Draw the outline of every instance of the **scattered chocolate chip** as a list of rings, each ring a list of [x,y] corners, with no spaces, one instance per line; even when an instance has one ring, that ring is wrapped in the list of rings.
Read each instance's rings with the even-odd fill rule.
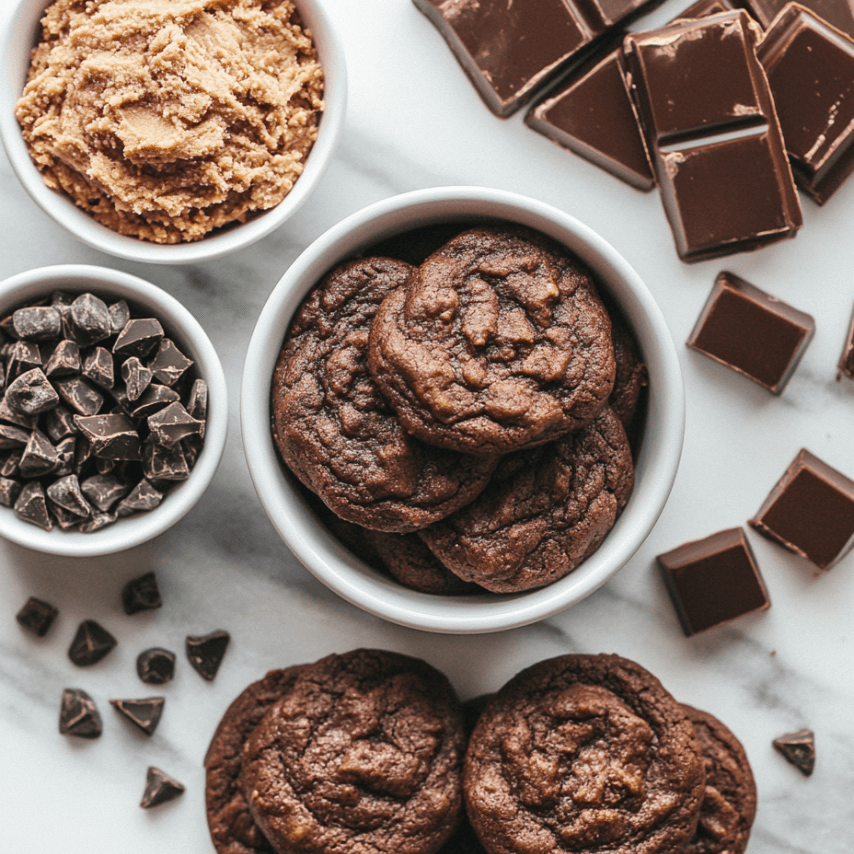
[[[148,387],[153,377],[152,372],[135,356],[129,358],[122,364],[121,371],[121,377],[125,384],[125,391],[127,399],[132,402],[138,400]]]
[[[93,509],[82,492],[76,475],[70,474],[49,485],[46,490],[47,497],[54,503],[78,517],[87,518],[92,515]]]
[[[63,439],[56,444],[56,450],[58,463],[52,474],[58,478],[64,477],[72,473],[76,446],[76,440],[74,436],[70,436]]]
[[[151,697],[137,700],[110,700],[112,706],[145,733],[149,735],[153,734],[161,718],[165,702],[164,697]]]
[[[144,478],[119,502],[116,509],[118,516],[123,517],[139,512],[145,512],[156,508],[162,501],[164,493],[155,488],[149,481]]]
[[[152,436],[155,442],[168,447],[173,446],[187,436],[201,434],[204,424],[191,416],[180,402],[175,402],[149,417],[147,421]]]
[[[187,410],[193,418],[205,422],[207,415],[207,410],[208,388],[205,379],[197,379],[194,382],[189,395],[187,405]]]
[[[33,342],[17,341],[10,350],[7,360],[7,368],[6,381],[7,385],[21,374],[33,369],[43,367],[43,362],[39,346]]]
[[[114,354],[125,357],[135,356],[140,357],[146,356],[154,350],[160,343],[164,335],[164,331],[159,321],[153,318],[130,319],[118,336],[113,348]]]
[[[106,414],[85,417],[81,416],[75,417],[75,423],[83,436],[89,441],[94,455],[114,460],[141,460],[141,448],[139,435],[133,422],[124,414]]]
[[[76,342],[69,340],[64,340],[59,342],[44,368],[45,374],[51,379],[55,379],[79,374],[82,368],[82,364],[79,347]]]
[[[147,771],[146,784],[143,796],[140,805],[143,809],[148,809],[175,799],[184,793],[185,787],[180,783],[155,767],[149,767]]]
[[[44,637],[50,628],[58,614],[58,609],[46,602],[35,597],[30,597],[16,615],[16,619],[21,626],[39,637]]]
[[[813,773],[815,762],[815,745],[814,734],[812,730],[805,728],[781,736],[773,740],[772,744],[784,757],[787,761],[800,770],[805,776],[809,776]]]
[[[60,338],[62,333],[62,318],[60,313],[55,307],[47,306],[27,307],[16,310],[12,316],[12,321],[15,332],[20,339],[30,341],[56,340]]]
[[[114,364],[112,355],[108,350],[102,347],[95,347],[86,357],[83,364],[82,375],[100,387],[107,389],[112,388],[115,383]]]
[[[47,508],[45,491],[39,481],[29,481],[22,489],[14,505],[14,513],[21,519],[35,524],[48,531],[52,530],[52,523]]]
[[[230,634],[222,630],[218,630],[204,636],[186,636],[186,654],[191,665],[206,681],[212,681],[215,677],[221,664],[230,641]]]
[[[179,401],[180,397],[176,391],[162,384],[151,382],[138,400],[136,406],[131,409],[131,416],[137,419],[146,418],[162,409],[171,403]]]
[[[171,681],[173,677],[176,657],[174,653],[161,648],[152,648],[141,652],[137,658],[136,665],[138,676],[144,683],[160,685]]]
[[[41,477],[54,471],[60,463],[56,449],[47,437],[40,430],[33,430],[23,451],[20,463],[20,471],[23,476],[29,478]]]
[[[108,311],[110,319],[111,335],[119,335],[131,318],[129,306],[125,300],[121,300],[109,306]]]
[[[129,492],[130,486],[121,481],[114,473],[102,475],[94,475],[81,482],[81,490],[88,500],[99,510],[107,512]]]
[[[181,446],[177,445],[171,448],[158,444],[149,436],[143,444],[143,470],[146,477],[152,481],[183,481],[189,477],[189,468]]]
[[[94,620],[85,620],[79,626],[68,651],[68,656],[75,665],[82,667],[93,665],[101,660],[117,645],[117,641],[110,633]]]
[[[22,485],[17,481],[7,477],[0,476],[0,505],[7,507],[13,507],[22,489]]]
[[[109,337],[111,333],[110,315],[106,303],[98,297],[90,293],[84,293],[75,298],[70,307],[70,323],[73,339],[82,346],[88,346],[99,342]]]
[[[168,386],[172,386],[194,363],[181,352],[171,339],[163,338],[155,355],[148,365],[157,380]]]
[[[64,689],[62,695],[59,723],[59,732],[63,734],[72,735],[83,738],[92,739],[99,737],[102,731],[101,717],[93,700],[88,693],[80,689]]]
[[[156,609],[162,607],[162,601],[154,571],[148,572],[130,581],[122,589],[122,602],[125,614],[132,615],[142,611]]]
[[[77,413],[82,416],[93,416],[99,412],[104,402],[104,397],[81,377],[70,377],[72,378],[57,380],[55,384],[56,390],[61,398]]]
[[[59,396],[42,370],[37,367],[20,375],[9,384],[5,393],[5,400],[11,409],[27,416],[36,416],[57,406],[60,401]]]

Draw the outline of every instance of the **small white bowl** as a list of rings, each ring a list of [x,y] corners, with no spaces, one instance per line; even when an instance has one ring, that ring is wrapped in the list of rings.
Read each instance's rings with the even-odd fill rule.
[[[226,381],[218,355],[203,328],[188,310],[172,296],[150,283],[132,275],[102,267],[83,265],[58,265],[31,270],[0,281],[0,317],[5,317],[15,308],[49,296],[58,289],[71,293],[91,292],[107,301],[125,299],[139,317],[141,312],[159,319],[166,333],[186,355],[195,361],[199,374],[208,384],[208,409],[203,449],[188,479],[175,485],[154,510],[119,519],[113,524],[91,533],[65,531],[58,528],[48,531],[18,518],[11,508],[0,507],[0,537],[38,551],[65,556],[82,557],[109,554],[136,546],[162,533],[181,519],[196,503],[211,482],[222,455],[226,439],[228,419]]]
[[[684,393],[678,356],[665,321],[648,289],[627,262],[602,238],[574,218],[549,205],[513,193],[477,187],[450,187],[416,191],[379,202],[347,218],[313,242],[284,274],[263,308],[249,345],[241,388],[241,419],[244,448],[254,486],[275,528],[300,561],[325,584],[355,605],[398,624],[436,632],[477,633],[508,629],[544,619],[582,600],[615,574],[632,556],[653,527],[669,496],[680,458],[684,432]],[[270,394],[274,366],[293,314],[307,293],[330,268],[387,238],[428,224],[475,222],[498,218],[540,230],[577,254],[594,272],[599,287],[613,299],[634,331],[650,376],[645,432],[636,465],[636,484],[625,510],[599,549],[572,573],[542,589],[515,594],[444,597],[408,590],[353,556],[327,532],[305,502],[281,466],[271,434]]]
[[[324,108],[316,141],[308,157],[304,171],[283,201],[275,207],[257,214],[245,223],[220,229],[195,242],[171,245],[161,245],[118,233],[99,223],[63,193],[48,188],[30,157],[15,116],[15,104],[23,92],[30,63],[30,52],[41,37],[40,19],[51,0],[18,0],[16,8],[5,16],[5,32],[1,33],[3,73],[0,77],[0,138],[16,175],[35,202],[57,222],[86,244],[117,257],[148,263],[179,264],[207,261],[246,247],[280,226],[300,208],[317,185],[328,167],[342,129],[346,110],[347,90],[346,68],[343,51],[319,0],[296,0],[304,25],[311,30],[325,78]]]

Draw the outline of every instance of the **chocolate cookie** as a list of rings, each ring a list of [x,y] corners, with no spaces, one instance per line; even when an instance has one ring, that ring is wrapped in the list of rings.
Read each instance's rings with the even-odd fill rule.
[[[229,706],[215,732],[205,757],[206,779],[205,793],[207,818],[212,841],[218,854],[275,854],[275,850],[255,823],[238,782],[240,776],[243,745],[270,707],[290,690],[302,667],[297,666],[268,672],[264,678],[251,684]]]
[[[314,491],[340,517],[368,528],[404,533],[432,523],[472,500],[486,484],[494,462],[425,445],[405,432],[368,373],[367,362],[368,333],[375,314],[383,298],[408,282],[413,268],[401,261],[376,257],[345,262],[334,270],[313,290],[294,318],[274,372],[272,396],[275,441],[285,462],[304,484]]]
[[[634,472],[630,448],[621,423],[607,406],[591,424],[576,433],[568,434],[548,445],[504,457],[486,490],[473,502],[442,521],[418,533],[443,564],[461,578],[496,592],[514,592],[544,586],[568,574],[598,548],[625,504],[633,486]]]
[[[694,837],[684,846],[683,854],[742,854],[746,848],[756,811],[757,797],[755,782],[745,750],[737,738],[727,727],[711,714],[683,704],[683,708],[693,724],[701,747],[706,777],[705,792],[700,811],[700,817]]]
[[[615,655],[567,655],[538,663],[511,679],[486,706],[471,737],[465,761],[464,788],[469,819],[489,854],[531,854],[537,852],[584,854],[679,854],[694,832],[704,789],[703,763],[694,729],[683,710],[657,679],[639,665]]]
[[[277,851],[295,854],[434,854],[449,837],[461,818],[461,770],[465,739],[460,704],[446,678],[425,662],[396,653],[363,649],[330,656],[304,668],[290,691],[268,711],[244,747],[243,784],[254,818]]]
[[[648,382],[648,373],[635,340],[623,320],[612,313],[612,332],[616,369],[614,386],[608,402],[628,433],[631,429],[637,412],[641,395]]]
[[[421,263],[409,285],[388,295],[375,319],[370,338],[369,369],[406,430],[426,442],[457,451],[492,456],[540,444],[588,424],[611,394],[615,370],[610,321],[590,276],[579,260],[539,233],[513,226],[471,228],[451,240]]]

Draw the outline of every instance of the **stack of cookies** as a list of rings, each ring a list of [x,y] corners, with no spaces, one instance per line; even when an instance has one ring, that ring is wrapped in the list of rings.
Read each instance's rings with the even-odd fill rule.
[[[446,677],[425,662],[392,652],[362,649],[270,673],[249,687],[229,706],[206,755],[208,823],[218,854],[479,854],[616,854],[743,854],[756,810],[756,789],[745,751],[734,735],[717,718],[677,702],[653,675],[639,665],[615,655],[566,655],[529,666],[493,695],[461,706]]]
[[[628,500],[634,481],[632,450],[626,430],[634,427],[646,373],[635,343],[616,313],[607,309],[588,270],[571,252],[535,231],[511,225],[486,225],[443,236],[442,242],[414,260],[402,249],[343,262],[312,290],[294,317],[276,366],[272,390],[273,431],[281,457],[303,485],[320,499],[322,519],[353,551],[412,588],[431,593],[516,592],[545,586],[572,571],[599,546]]]

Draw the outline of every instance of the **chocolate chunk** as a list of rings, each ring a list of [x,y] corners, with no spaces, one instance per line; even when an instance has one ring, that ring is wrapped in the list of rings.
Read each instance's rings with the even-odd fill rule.
[[[84,293],[75,298],[70,307],[70,324],[74,341],[83,346],[88,346],[99,342],[111,336],[111,328],[109,311],[105,302],[98,297],[90,293]]]
[[[109,306],[108,311],[110,319],[111,335],[119,335],[131,318],[129,306],[125,300],[121,300]]]
[[[181,403],[176,402],[168,405],[147,419],[147,423],[154,441],[159,444],[169,447],[173,446],[182,439],[191,435],[201,435],[205,423],[197,420],[190,415]]]
[[[57,480],[48,486],[46,490],[47,497],[54,503],[78,517],[87,518],[92,515],[93,509],[82,493],[77,475],[71,474]]]
[[[84,376],[102,388],[110,389],[114,386],[115,382],[113,357],[109,351],[102,347],[96,347],[88,353],[84,361],[82,372]]]
[[[11,409],[28,416],[36,416],[59,405],[60,400],[58,395],[40,368],[35,368],[20,375],[7,386],[5,394],[5,400]]]
[[[199,456],[203,448],[203,441],[200,434],[189,436],[181,440],[181,447],[187,464],[190,469],[194,468],[197,462]]]
[[[20,339],[28,341],[34,341],[55,340],[60,338],[62,333],[62,320],[60,312],[55,307],[45,306],[25,307],[17,310],[13,313],[12,320],[15,332]]]
[[[805,558],[820,569],[828,569],[849,552],[854,544],[854,482],[818,458],[806,449],[801,449],[749,524],[766,537],[778,543],[788,550]]]
[[[802,224],[802,215],[767,79],[754,51],[762,32],[744,11],[732,11],[696,20],[681,20],[665,28],[627,35],[623,47],[629,90],[635,104],[679,257],[687,262],[756,248],[794,235]]]
[[[699,540],[690,542],[657,557],[668,590],[686,636],[711,628],[748,613],[769,608],[770,602],[766,589],[751,549],[742,529],[738,527],[721,531]]]
[[[16,450],[11,452],[2,458],[2,463],[0,463],[0,476],[10,478],[19,476],[20,472],[20,461],[22,454],[22,450]]]
[[[7,366],[6,381],[7,385],[19,376],[35,368],[41,368],[44,364],[38,344],[31,342],[18,341],[12,348],[7,359]]]
[[[186,405],[187,410],[192,417],[200,421],[205,422],[207,415],[208,389],[205,379],[196,379],[193,384]]]
[[[79,516],[68,511],[62,507],[49,502],[49,511],[52,518],[61,529],[66,531],[78,528],[83,521],[83,517]]]
[[[153,377],[153,373],[134,356],[127,359],[121,366],[121,377],[125,384],[125,391],[127,399],[132,402],[138,400],[148,387]]]
[[[212,681],[215,677],[221,664],[230,641],[230,634],[222,630],[218,630],[204,636],[186,636],[186,654],[191,665],[206,681]]]
[[[148,572],[130,581],[122,589],[122,602],[125,614],[132,615],[142,611],[156,609],[162,607],[162,601],[154,571]]]
[[[159,321],[152,318],[130,319],[118,336],[113,348],[113,353],[119,356],[126,357],[134,356],[139,357],[146,356],[158,346],[164,335],[164,331]]]
[[[92,739],[99,737],[102,731],[101,717],[93,700],[88,693],[80,689],[64,689],[62,696],[59,723],[59,732],[63,734],[72,735],[83,738]]]
[[[14,513],[19,518],[37,525],[48,531],[52,530],[52,523],[48,513],[45,493],[40,481],[31,481],[24,485],[14,505]]]
[[[79,374],[82,367],[79,347],[76,342],[69,340],[64,340],[59,343],[50,357],[45,367],[45,374],[52,379]]]
[[[74,414],[64,406],[60,405],[48,412],[45,417],[45,431],[52,441],[57,443],[66,438],[74,436],[79,432],[74,420]]]
[[[110,700],[111,705],[135,725],[149,736],[153,734],[161,718],[165,702],[164,697],[151,697],[137,700]]]
[[[81,490],[86,497],[95,507],[104,512],[108,511],[129,492],[131,487],[113,473],[93,475],[81,482]]]
[[[185,787],[180,783],[155,767],[149,767],[147,771],[146,784],[143,796],[140,805],[143,809],[148,809],[175,799],[184,793]]]
[[[165,684],[173,679],[176,654],[161,648],[152,648],[141,652],[137,658],[136,667],[139,678],[146,684]]]
[[[141,448],[139,435],[132,421],[123,414],[107,414],[86,417],[76,416],[75,423],[84,437],[89,441],[94,455],[113,460],[141,460]]]
[[[116,522],[118,516],[114,513],[100,512],[94,514],[88,519],[82,522],[78,527],[79,532],[90,533],[101,529]]]
[[[785,734],[773,740],[771,745],[783,755],[786,760],[797,768],[806,776],[810,776],[813,772],[815,764],[815,743],[813,730],[804,728],[793,732]]]
[[[76,666],[83,667],[92,665],[102,660],[117,645],[117,641],[110,633],[94,620],[84,620],[79,626],[68,651],[68,657]]]
[[[173,386],[194,363],[180,351],[171,339],[163,338],[160,342],[158,349],[148,366],[157,380],[167,386]]]
[[[53,476],[58,478],[67,476],[73,473],[73,469],[76,447],[76,438],[73,436],[69,436],[57,443],[55,447],[58,461],[57,466],[52,472]]]
[[[180,401],[180,395],[172,389],[159,383],[151,382],[136,403],[130,410],[131,416],[136,419],[146,418],[164,408],[171,403]]]
[[[55,382],[55,387],[60,397],[77,413],[84,416],[93,416],[99,412],[104,402],[104,397],[82,378],[78,377],[73,377],[68,379],[60,379]]]
[[[781,394],[813,336],[815,327],[813,318],[768,294],[732,273],[722,272],[718,276],[707,301],[687,342],[688,346],[748,377],[775,394]]]
[[[20,469],[21,475],[28,478],[41,477],[52,472],[58,467],[59,461],[56,449],[45,435],[37,429],[32,431],[22,454],[20,462]]]
[[[854,7],[846,0],[799,0],[798,5],[806,7],[832,26],[849,36],[854,37]],[[768,29],[777,15],[782,12],[790,0],[747,0],[746,7],[764,29]]]
[[[758,56],[766,71],[796,182],[819,204],[826,202],[854,169],[854,41],[802,6],[789,5],[773,21],[759,47]]]
[[[39,637],[45,636],[58,615],[58,609],[46,602],[35,597],[30,597],[16,615],[16,619],[21,626]]]
[[[144,512],[149,511],[159,506],[165,494],[156,488],[144,477],[119,503],[116,508],[118,516],[122,517],[131,515],[137,512]]]
[[[38,415],[27,415],[19,412],[11,408],[4,396],[0,401],[0,421],[12,425],[17,426],[29,431],[36,427],[38,422]],[[53,410],[49,410],[47,415],[48,417]]]
[[[8,424],[0,423],[0,450],[5,450],[19,448],[26,445],[30,438],[30,434],[27,430]]]
[[[143,444],[143,471],[147,479],[151,481],[183,481],[189,477],[190,471],[181,446],[177,444],[171,448],[155,443],[150,435]]]
[[[22,484],[15,480],[4,476],[0,476],[0,506],[13,507],[22,489]]]

